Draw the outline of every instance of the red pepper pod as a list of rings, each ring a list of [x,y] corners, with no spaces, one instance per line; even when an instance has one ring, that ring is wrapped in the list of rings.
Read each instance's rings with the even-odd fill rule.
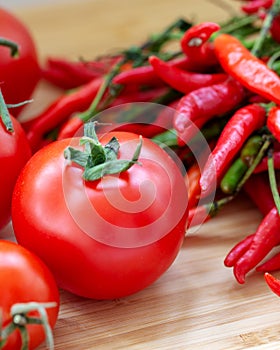
[[[264,97],[265,98],[278,104],[280,103],[280,77],[261,60],[255,56],[236,38],[228,34],[221,34],[214,39],[214,46],[217,57],[221,65],[226,72],[241,83],[249,90]]]
[[[209,65],[218,63],[215,54],[213,47],[211,43],[207,42],[212,34],[220,29],[220,25],[216,23],[212,22],[203,22],[193,26],[186,31],[181,40],[181,46],[182,50],[186,55],[190,57],[195,61],[203,64],[207,63]]]
[[[273,293],[274,293],[278,296],[280,296],[280,280],[276,278],[267,272],[267,273],[264,274],[264,277],[267,284]]]
[[[262,220],[254,236],[251,244],[245,254],[238,259],[234,266],[234,274],[237,281],[241,284],[245,282],[245,277],[247,273],[257,266],[258,263],[262,261],[267,254],[277,245],[279,244],[280,240],[279,230],[280,224],[280,217],[276,207],[273,207]]]
[[[226,74],[220,73],[211,74],[203,73],[190,72],[170,65],[166,62],[162,60],[155,56],[150,56],[149,61],[158,77],[167,84],[176,90],[185,94],[198,89],[202,87],[216,84],[226,80],[228,76]]]
[[[245,183],[243,187],[246,193],[251,199],[255,204],[263,215],[265,215],[273,208],[275,204],[272,193],[270,187],[268,177],[266,173],[261,173],[257,174],[252,174],[249,178]]]
[[[224,260],[224,265],[227,267],[233,267],[238,260],[247,250],[251,244],[253,240],[254,236],[254,234],[250,234],[241,241],[236,244],[230,251],[227,255]]]
[[[269,259],[255,268],[259,272],[270,272],[280,270],[280,253],[277,254],[273,256]]]
[[[83,111],[90,106],[90,104],[98,91],[101,84],[104,78],[99,79],[95,79],[70,94],[64,94],[48,106],[49,107],[45,110],[33,120],[32,124],[29,124],[29,128],[27,131],[27,137],[30,143],[32,150],[35,151],[38,149],[38,145],[41,144],[42,139],[45,134],[49,132],[69,118],[73,113]]]
[[[155,72],[153,67],[150,64],[145,66],[141,66],[137,67],[121,72],[114,77],[112,82],[115,84],[128,85],[132,84],[139,85],[149,85],[153,86],[162,85],[163,83],[162,79],[159,78]],[[200,67],[199,65],[188,57],[181,57],[183,58],[178,58],[170,60],[166,62],[169,66],[176,67],[183,69],[186,69],[192,71],[197,71]]]
[[[246,94],[242,85],[234,79],[230,78],[220,83],[198,89],[182,97],[178,105],[176,113],[174,117],[174,127],[177,131],[179,136],[180,137],[187,142],[196,130],[192,127],[192,123],[198,124],[200,127],[213,117],[218,116],[230,111],[243,100]]]
[[[273,20],[270,28],[270,32],[272,37],[276,42],[280,43],[280,14],[279,14],[275,16]]]
[[[247,3],[241,6],[241,9],[244,13],[251,14],[257,13],[260,10],[269,9],[272,5],[273,4],[273,0],[255,0],[253,1],[247,2]]]
[[[269,110],[267,120],[267,126],[269,130],[276,139],[278,141],[280,141],[280,107],[276,106],[274,107],[273,107]]]
[[[252,132],[260,128],[265,124],[266,112],[264,108],[256,104],[251,104],[236,111],[230,119],[222,132],[212,153],[203,170],[200,181],[201,191],[202,197],[205,197],[215,190],[216,185],[220,180],[231,163],[231,162],[240,150],[243,145]]]
[[[267,156],[263,158],[262,159],[261,161],[254,170],[255,175],[256,174],[267,171],[268,169],[268,158]],[[280,170],[280,151],[276,151],[278,152],[273,152],[273,162],[274,168]]]

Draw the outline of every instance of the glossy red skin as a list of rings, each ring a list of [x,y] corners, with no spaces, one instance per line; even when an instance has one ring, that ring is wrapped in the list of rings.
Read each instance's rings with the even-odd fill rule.
[[[173,190],[178,194],[177,207],[172,210],[171,214],[175,216],[175,210],[179,211],[182,204],[183,212],[178,223],[167,235],[155,242],[142,247],[132,248],[116,247],[98,242],[83,231],[76,223],[69,212],[65,202],[62,185],[62,166],[64,162],[63,151],[68,145],[70,141],[65,139],[47,146],[36,153],[24,169],[16,185],[13,200],[13,223],[16,236],[19,242],[33,251],[45,261],[55,276],[60,287],[78,295],[95,299],[112,299],[126,296],[141,290],[152,283],[167,270],[177,256],[184,238],[187,214],[187,192],[181,191],[185,187],[184,180],[179,172],[179,168],[164,151],[147,139],[143,139],[143,144],[139,160],[143,165],[134,165],[127,171],[118,175],[123,186],[121,190],[124,197],[133,201],[139,199],[139,182],[146,176],[150,177],[158,187],[155,206],[151,206],[139,215],[122,213],[111,205],[100,189],[100,181],[86,182],[85,186],[86,192],[92,204],[101,216],[106,220],[122,227],[135,227],[152,222],[154,218],[164,211],[170,198],[167,185],[162,180],[163,176],[158,168],[146,165],[144,157],[155,157],[160,162],[164,162],[176,180]],[[132,153],[139,139],[136,134],[124,132],[114,132],[120,143],[120,158],[127,158],[127,152]],[[75,185],[82,184],[81,169],[75,166],[68,169]],[[108,193],[117,201],[119,197],[113,181],[114,177],[107,177],[105,181],[107,188],[111,188]],[[122,146],[128,140],[134,140],[134,145],[124,150]],[[79,195],[75,199],[81,201],[80,207],[84,209],[83,197]],[[108,142],[112,135],[107,134],[101,142]],[[91,223],[91,216],[86,219]]]
[[[0,179],[0,230],[8,223],[11,217],[11,202],[13,189],[18,176],[21,170],[27,161],[31,156],[31,150],[25,134],[19,122],[15,118],[11,117],[14,129],[13,133],[8,132],[2,122],[0,117],[0,165],[1,163]]]
[[[1,285],[0,302],[0,308],[2,311],[3,328],[11,322],[10,309],[15,303],[25,303],[33,301],[38,302],[57,302],[57,307],[46,309],[51,328],[53,328],[57,319],[59,308],[59,292],[55,281],[51,273],[44,263],[34,254],[17,244],[9,241],[0,240],[0,281]],[[34,349],[45,340],[45,336],[43,327],[36,325],[27,326],[30,339],[29,344],[29,350]],[[2,350],[20,350],[21,346],[21,340],[19,330],[11,334]],[[38,316],[38,312],[33,312],[28,315]]]
[[[0,73],[1,89],[6,103],[11,104],[22,102],[30,98],[41,76],[41,73],[38,61],[38,57],[35,44],[30,32],[26,25],[18,18],[13,14],[2,8],[0,8],[0,36],[6,39],[16,42],[19,47],[19,53],[18,57],[11,57],[9,48],[0,45]],[[14,117],[17,117],[23,107],[18,107],[13,109],[13,113]]]

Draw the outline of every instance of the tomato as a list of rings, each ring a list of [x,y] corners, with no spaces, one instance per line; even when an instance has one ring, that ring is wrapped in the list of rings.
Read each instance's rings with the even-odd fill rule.
[[[1,286],[0,301],[0,306],[2,321],[2,330],[12,321],[10,310],[13,305],[19,303],[26,303],[33,302],[44,303],[55,302],[57,306],[44,309],[47,311],[49,326],[53,328],[57,319],[59,307],[59,292],[55,281],[51,273],[44,263],[35,255],[23,247],[13,242],[0,240],[0,282]],[[41,325],[34,325],[28,324],[27,327],[29,338],[29,345],[28,349],[35,349],[38,345],[44,341],[45,337],[44,331]],[[9,336],[6,343],[2,349],[5,350],[17,350],[21,349],[21,338],[19,330],[15,330]],[[38,317],[38,311],[31,311],[26,314],[28,316]]]
[[[11,117],[14,130],[11,134],[5,127],[0,117],[0,162],[1,166],[0,179],[0,230],[9,222],[11,214],[11,206],[12,194],[14,186],[20,171],[30,157],[31,155],[31,150],[25,134],[20,124],[15,118]]]
[[[2,8],[0,8],[0,37],[16,42],[19,48],[19,53],[17,57],[11,57],[10,49],[0,45],[0,78],[3,95],[7,104],[14,104],[22,102],[30,98],[41,76],[41,72],[38,61],[38,57],[36,47],[32,36],[25,24],[13,14]],[[13,114],[16,118],[22,109],[22,107],[13,108]]]
[[[144,138],[138,162],[126,171],[113,175],[107,175],[97,180],[85,182],[82,178],[82,167],[66,163],[62,154],[71,141],[78,148],[79,137],[72,140],[66,139],[54,142],[34,154],[21,173],[16,185],[13,197],[12,212],[13,227],[18,242],[36,253],[51,269],[60,287],[80,296],[97,299],[112,299],[126,296],[141,290],[152,283],[167,270],[177,256],[184,238],[187,214],[187,192],[183,177],[179,168],[168,154],[149,139]],[[108,133],[101,138],[101,143],[105,144],[115,135],[120,143],[118,159],[130,159],[139,141],[139,136],[133,133],[117,131]]]

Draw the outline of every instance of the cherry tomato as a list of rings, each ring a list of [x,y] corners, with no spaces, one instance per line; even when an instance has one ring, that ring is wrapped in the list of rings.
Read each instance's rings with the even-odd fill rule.
[[[107,175],[97,180],[85,182],[82,178],[82,169],[78,166],[67,164],[62,154],[71,141],[78,148],[79,138],[56,141],[34,154],[21,173],[16,185],[13,198],[12,213],[13,226],[18,242],[36,253],[51,269],[60,287],[78,295],[95,299],[112,299],[126,296],[141,290],[152,283],[167,270],[177,256],[184,238],[187,214],[187,192],[185,182],[180,170],[171,157],[157,145],[144,137],[138,162],[126,171],[113,175]],[[118,139],[120,146],[118,158],[129,160],[139,141],[139,136],[133,133],[119,131],[109,133],[101,138],[100,143],[105,144],[114,136]]]
[[[18,57],[11,57],[10,49],[0,45],[0,78],[3,95],[7,104],[16,104],[28,100],[31,96],[40,78],[41,74],[36,47],[30,32],[23,22],[13,14],[2,8],[0,8],[0,37],[7,39],[16,43],[19,48]],[[18,107],[13,110],[14,117],[17,117],[22,108],[23,107]]]
[[[30,157],[31,155],[31,150],[25,134],[19,122],[15,118],[11,117],[14,130],[12,133],[6,130],[6,129],[0,117],[0,162],[1,166],[0,177],[0,230],[9,222],[11,214],[11,206],[12,194],[14,186],[20,171]]]
[[[1,285],[0,302],[0,306],[2,321],[2,330],[12,322],[11,307],[18,303],[26,303],[33,302],[44,303],[55,302],[56,306],[45,309],[47,313],[50,327],[53,328],[57,319],[59,307],[59,292],[55,281],[51,273],[44,263],[35,255],[23,247],[13,242],[0,240],[0,281]],[[42,325],[37,325],[29,324],[26,326],[29,336],[28,349],[35,349],[39,344],[43,342],[45,338],[45,334]],[[20,333],[16,328],[9,336],[2,350],[20,350],[22,343]],[[38,311],[29,311],[26,316],[38,317]]]

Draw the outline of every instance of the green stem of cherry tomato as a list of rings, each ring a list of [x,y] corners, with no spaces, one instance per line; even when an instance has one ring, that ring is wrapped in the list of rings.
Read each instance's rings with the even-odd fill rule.
[[[9,48],[10,49],[11,55],[12,57],[16,57],[18,54],[18,44],[15,42],[2,37],[0,37],[0,46],[5,46]]]
[[[7,131],[11,133],[14,131],[11,118],[6,104],[1,90],[0,88],[0,117],[2,120],[5,126]]]
[[[29,339],[27,329],[27,325],[32,324],[39,324],[43,326],[45,332],[47,345],[50,350],[54,350],[54,344],[52,331],[47,317],[46,308],[51,308],[57,306],[56,302],[41,303],[35,302],[30,302],[26,303],[18,303],[14,304],[11,308],[11,312],[12,320],[4,329],[0,330],[0,350],[5,345],[8,338],[12,333],[18,329],[21,335],[22,345],[21,350],[28,350]],[[28,314],[31,311],[38,311],[40,317],[29,317]]]

